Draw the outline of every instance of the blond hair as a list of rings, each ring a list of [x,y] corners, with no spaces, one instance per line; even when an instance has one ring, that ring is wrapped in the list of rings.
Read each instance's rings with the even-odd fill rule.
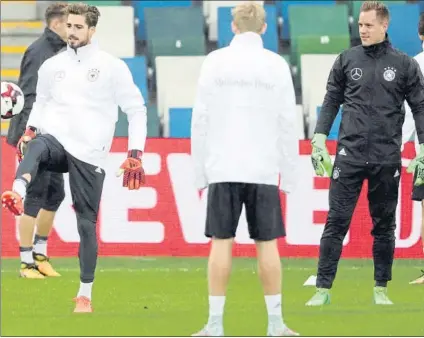
[[[266,19],[266,13],[263,6],[253,1],[248,1],[238,4],[232,11],[233,21],[235,25],[241,33],[250,32],[261,33]]]

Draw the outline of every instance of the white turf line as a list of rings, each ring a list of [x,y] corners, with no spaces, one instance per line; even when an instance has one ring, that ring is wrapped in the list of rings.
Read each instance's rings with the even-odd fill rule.
[[[122,268],[111,268],[103,269],[101,268],[97,269],[97,272],[153,272],[202,272],[206,270],[206,266],[205,268],[156,268],[153,267],[149,268],[130,269]],[[294,267],[283,267],[283,271],[314,271],[317,269],[314,267],[308,268]],[[64,268],[62,269],[58,268],[57,271],[60,272],[78,272],[81,270],[78,268]],[[237,269],[237,271],[247,272],[251,272],[253,274],[257,274],[257,271],[250,268],[243,268],[241,269]],[[358,270],[363,267],[339,267],[339,270]],[[18,269],[1,269],[1,273],[16,273]],[[409,266],[408,268],[413,269],[419,269],[423,266]]]

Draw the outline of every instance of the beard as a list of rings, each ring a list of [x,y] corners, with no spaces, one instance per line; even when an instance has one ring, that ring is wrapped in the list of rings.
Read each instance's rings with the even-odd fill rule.
[[[89,41],[88,40],[88,36],[86,39],[82,40],[69,40],[68,38],[68,43],[69,47],[75,50],[75,51],[79,48],[83,47],[87,45]]]

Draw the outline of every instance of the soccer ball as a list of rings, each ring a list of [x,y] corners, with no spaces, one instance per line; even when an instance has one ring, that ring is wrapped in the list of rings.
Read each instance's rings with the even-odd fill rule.
[[[13,117],[21,112],[24,106],[24,95],[21,89],[16,84],[9,82],[1,82],[1,119],[9,119]]]

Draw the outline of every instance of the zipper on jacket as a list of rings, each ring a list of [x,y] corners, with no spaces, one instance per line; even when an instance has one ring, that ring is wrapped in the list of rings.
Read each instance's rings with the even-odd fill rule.
[[[375,56],[376,55],[370,55],[372,62],[372,69],[374,69],[374,74],[370,89],[371,89],[371,93],[369,102],[368,117],[368,125],[369,123],[367,142],[367,153],[366,164],[368,164],[370,160],[370,149],[372,145],[371,136],[372,138],[372,128],[373,116],[374,112],[373,107],[374,96],[376,92],[375,88],[378,82],[378,81],[375,80],[378,78],[377,61],[378,61]]]

